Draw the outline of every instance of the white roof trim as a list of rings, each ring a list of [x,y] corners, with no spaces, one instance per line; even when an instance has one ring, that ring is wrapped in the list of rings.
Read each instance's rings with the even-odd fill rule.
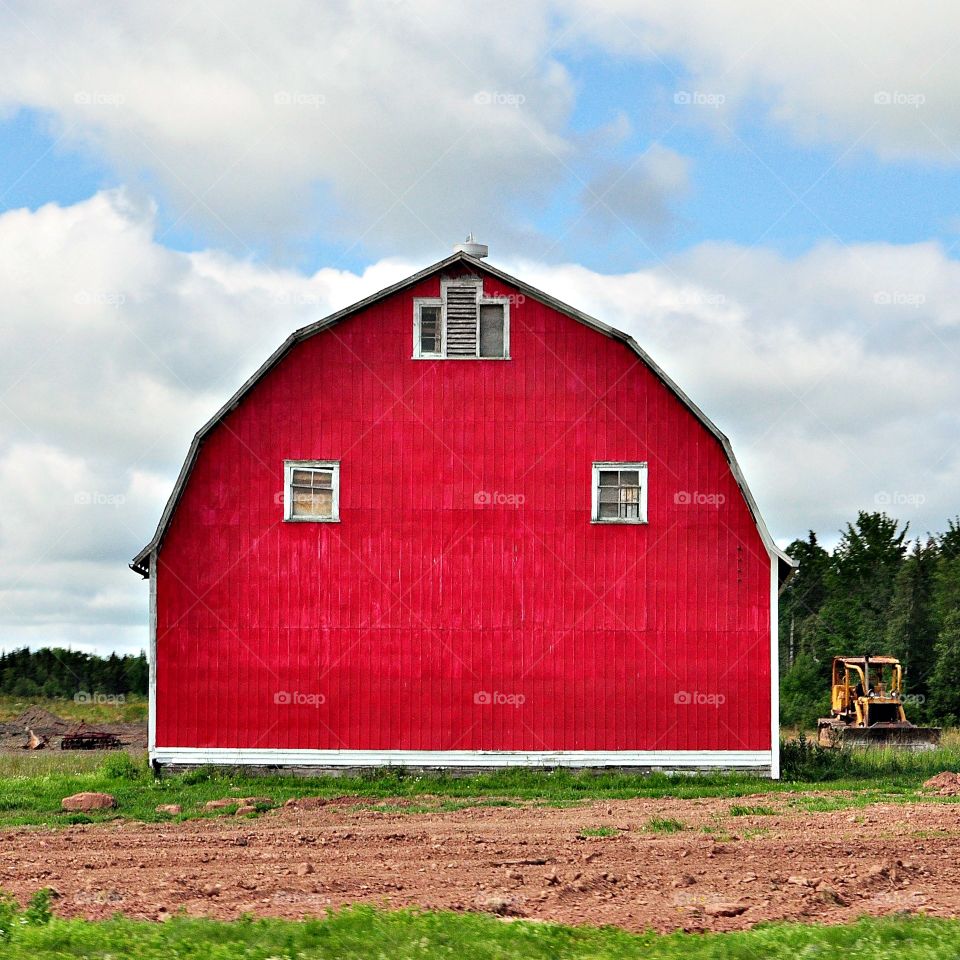
[[[203,440],[226,415],[236,408],[253,386],[287,354],[294,345],[381,300],[417,283],[459,261],[517,288],[527,295],[576,320],[612,338],[625,343],[721,444],[733,475],[743,494],[766,549],[789,568],[780,583],[784,584],[797,563],[778,547],[769,532],[734,454],[729,440],[689,397],[629,335],[586,314],[489,264],[462,252],[458,252],[329,316],[295,331],[283,343],[196,434],[151,541],[139,552],[130,564],[131,569],[146,577],[149,572],[149,559],[152,551],[158,549],[197,457]]]

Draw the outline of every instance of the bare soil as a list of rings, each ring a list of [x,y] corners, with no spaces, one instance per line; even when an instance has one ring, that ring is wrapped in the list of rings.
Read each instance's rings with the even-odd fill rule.
[[[603,801],[570,808],[518,807],[472,807],[451,812],[407,813],[378,811],[362,800],[346,798],[309,809],[278,809],[254,819],[226,815],[218,819],[165,824],[118,822],[61,829],[17,828],[0,832],[0,886],[24,899],[41,886],[52,886],[61,894],[55,908],[60,915],[102,918],[117,913],[160,920],[181,909],[190,914],[234,919],[244,913],[295,918],[323,914],[327,908],[353,903],[491,912],[566,923],[614,924],[633,930],[733,930],[771,919],[841,923],[861,916],[920,911],[939,916],[960,916],[960,804],[944,803],[886,804],[831,813],[787,811],[787,798],[766,796],[746,800],[779,810],[775,816],[729,817],[730,800],[657,800]],[[653,816],[678,818],[687,828],[675,834],[650,833],[644,825]],[[717,816],[732,838],[717,842],[698,828],[717,824]],[[583,828],[616,827],[612,837],[580,837]]]

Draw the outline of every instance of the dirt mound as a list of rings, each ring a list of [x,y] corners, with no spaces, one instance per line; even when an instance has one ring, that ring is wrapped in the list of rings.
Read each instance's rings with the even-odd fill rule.
[[[925,789],[936,790],[941,796],[951,796],[960,795],[960,773],[946,771],[940,773],[926,781],[923,785]]]
[[[70,725],[67,721],[55,714],[43,708],[36,706],[31,706],[14,719],[13,724],[25,730],[31,729],[40,734],[48,735],[53,734],[61,734],[67,730]]]

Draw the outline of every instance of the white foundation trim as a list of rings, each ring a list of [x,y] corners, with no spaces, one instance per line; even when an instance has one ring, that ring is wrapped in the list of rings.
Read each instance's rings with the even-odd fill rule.
[[[682,768],[733,767],[772,770],[774,761],[771,751],[504,751],[334,750],[176,747],[153,747],[150,760],[166,764],[274,765],[334,767],[370,766],[471,767],[562,766],[573,767],[632,766],[643,767]]]

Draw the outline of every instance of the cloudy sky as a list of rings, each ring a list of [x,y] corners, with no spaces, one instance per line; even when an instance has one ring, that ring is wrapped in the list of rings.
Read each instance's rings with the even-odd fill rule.
[[[441,258],[470,229],[491,246],[491,262],[632,334],[730,436],[770,527],[783,545],[813,527],[829,542],[858,509],[886,508],[920,533],[941,529],[960,503],[960,11],[943,4],[703,2],[640,0],[496,2],[467,7],[438,1],[84,4],[4,0],[0,56],[0,646],[55,644],[130,651],[145,645],[147,588],[125,566],[153,530],[193,433],[290,331]]]

